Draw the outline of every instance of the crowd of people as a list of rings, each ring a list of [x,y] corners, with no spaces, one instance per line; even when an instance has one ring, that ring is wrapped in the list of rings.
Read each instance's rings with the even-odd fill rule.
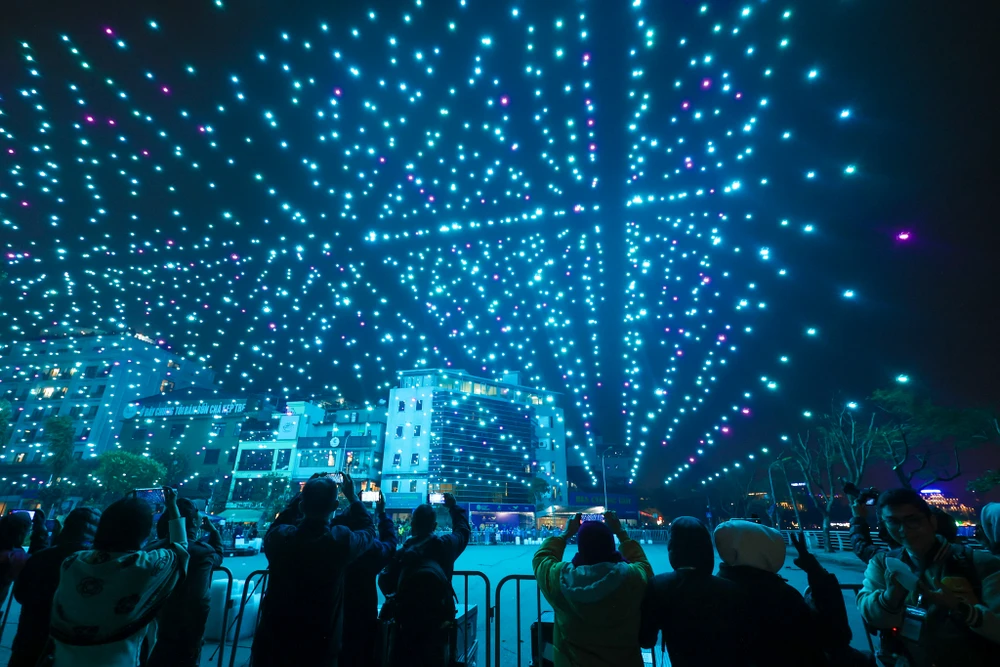
[[[553,650],[555,667],[643,666],[641,648],[653,648],[659,643],[674,667],[713,665],[764,667],[881,665],[887,667],[984,667],[1000,661],[1000,503],[985,506],[981,520],[983,551],[959,543],[953,522],[941,519],[913,489],[896,489],[880,494],[876,507],[885,529],[886,548],[875,545],[867,528],[867,511],[855,503],[854,548],[867,567],[856,603],[867,629],[880,634],[879,650],[874,655],[854,649],[844,596],[836,576],[824,569],[807,548],[803,534],[793,536],[794,564],[806,573],[809,584],[804,596],[779,575],[786,558],[786,544],[778,530],[748,521],[734,520],[721,523],[712,534],[700,520],[683,516],[671,522],[668,541],[670,572],[654,575],[641,546],[630,538],[613,513],[606,514],[604,522],[572,519],[561,536],[547,538],[533,558],[533,568],[540,590],[554,610]],[[565,548],[575,536],[579,550],[570,562],[561,561]],[[715,553],[722,563],[715,572]]]
[[[674,519],[668,530],[669,572],[655,574],[641,545],[629,535],[613,511],[586,523],[578,513],[559,534],[547,536],[531,561],[539,589],[554,611],[551,663],[556,667],[642,667],[642,648],[662,648],[674,667],[713,665],[762,667],[883,665],[889,667],[994,666],[1000,653],[1000,503],[983,509],[980,534],[985,550],[972,549],[958,539],[953,522],[933,511],[917,491],[897,488],[882,494],[872,509],[858,502],[853,506],[852,545],[867,569],[856,603],[867,629],[880,635],[876,656],[854,649],[841,582],[810,553],[801,534],[793,536],[794,564],[808,575],[808,589],[802,595],[780,575],[787,549],[780,531],[750,521],[730,520],[713,529],[691,516]],[[320,667],[455,667],[457,601],[451,582],[456,562],[473,535],[466,514],[450,493],[444,496],[451,529],[439,530],[437,509],[425,503],[412,511],[405,541],[379,498],[374,518],[359,501],[349,475],[338,482],[325,473],[314,475],[275,520],[262,539],[270,578],[251,649],[253,667],[304,665]],[[165,508],[154,527],[153,507],[133,495],[113,503],[103,512],[83,507],[73,510],[49,537],[43,513],[14,512],[0,519],[0,603],[11,593],[22,606],[9,667],[194,667],[199,665],[208,613],[212,570],[222,563],[222,536],[191,502],[164,488]],[[884,546],[873,543],[866,520],[873,509],[884,527]],[[568,544],[575,541],[578,550],[570,561],[562,561]],[[386,597],[380,610],[378,590]]]

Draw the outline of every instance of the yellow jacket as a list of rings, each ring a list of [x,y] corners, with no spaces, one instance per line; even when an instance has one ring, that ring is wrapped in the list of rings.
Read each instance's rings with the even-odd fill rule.
[[[569,562],[561,562],[567,541],[562,537],[549,537],[533,557],[533,570],[541,592],[554,610],[554,667],[643,667],[639,639],[642,603],[647,583],[653,576],[651,567],[640,545],[630,538],[620,543],[620,551],[628,563],[601,563],[589,566],[575,566]]]

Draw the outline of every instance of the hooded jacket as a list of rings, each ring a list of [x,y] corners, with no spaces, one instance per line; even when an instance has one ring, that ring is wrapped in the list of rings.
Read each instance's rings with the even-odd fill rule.
[[[667,546],[673,571],[656,575],[649,584],[643,604],[640,643],[643,648],[654,648],[658,634],[662,633],[663,643],[668,651],[672,667],[688,667],[714,665],[729,667],[743,667],[750,664],[744,645],[747,640],[742,592],[737,584],[713,575],[715,560],[711,536],[703,523],[692,517],[679,517],[671,523]]]
[[[990,552],[995,555],[1000,555],[1000,503],[989,503],[982,508],[980,525],[984,535],[989,544]]]
[[[754,664],[772,667],[785,667],[820,666],[828,663],[823,651],[824,636],[821,630],[822,623],[799,592],[777,574],[784,565],[787,546],[778,530],[747,521],[731,520],[719,525],[714,533],[717,550],[723,562],[720,566],[719,576],[738,585],[743,593],[743,605],[752,612],[746,616],[745,626],[749,639],[747,652]]]
[[[642,549],[635,540],[627,539],[620,543],[620,552],[627,562],[575,566],[569,562],[561,562],[567,543],[563,536],[547,538],[532,559],[533,571],[542,593],[553,609],[555,617],[553,641],[555,667],[642,667],[643,663],[639,642],[642,600],[647,583],[652,577],[652,570]]]

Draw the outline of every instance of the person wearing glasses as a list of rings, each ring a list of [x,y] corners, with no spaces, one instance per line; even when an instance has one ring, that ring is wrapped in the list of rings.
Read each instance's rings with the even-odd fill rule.
[[[867,566],[863,588],[856,601],[864,621],[873,627],[891,632],[898,641],[897,667],[921,667],[935,665],[960,665],[967,667],[995,665],[1000,648],[1000,559],[986,552],[975,551],[961,544],[950,543],[937,532],[939,520],[917,490],[902,488],[883,492],[877,503],[879,513],[891,537],[902,546],[875,554]]]

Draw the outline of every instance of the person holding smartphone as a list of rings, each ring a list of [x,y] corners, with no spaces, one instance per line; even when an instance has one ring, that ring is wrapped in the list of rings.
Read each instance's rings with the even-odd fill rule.
[[[546,539],[533,557],[532,568],[540,590],[554,610],[555,620],[553,632],[554,663],[556,667],[612,665],[623,667],[643,667],[640,645],[641,608],[647,584],[654,574],[642,547],[624,529],[614,511],[604,513],[604,521],[583,521],[580,513],[569,519],[564,534]],[[570,563],[562,560],[568,541],[577,536],[578,551]],[[621,550],[615,549],[615,537],[619,539]]]
[[[367,552],[375,542],[375,531],[371,518],[356,496],[353,480],[344,472],[342,485],[338,485],[330,475],[317,473],[306,482],[302,490],[277,517],[264,536],[263,550],[269,565],[269,583],[252,649],[253,667],[274,667],[290,665],[308,665],[312,667],[336,667],[342,644],[345,575],[349,565]],[[330,522],[339,504],[339,490],[350,504],[346,524]]]
[[[344,601],[345,607],[343,634],[343,644],[338,667],[366,667],[371,664],[375,653],[378,634],[378,597],[376,585],[376,577],[391,561],[397,549],[397,537],[393,521],[387,517],[385,499],[380,490],[375,506],[378,535],[372,546],[364,555],[349,566],[345,581]],[[348,512],[334,519],[333,524],[350,525],[352,514]]]
[[[131,495],[112,503],[101,516],[94,539],[93,549],[72,554],[63,561],[59,584],[53,600],[53,612],[49,631],[54,643],[54,667],[135,667],[150,624],[167,601],[178,581],[185,575],[188,561],[186,520],[178,511],[176,491],[164,486],[165,512],[168,521],[169,541],[164,548],[148,551],[141,549],[152,531],[154,509],[144,500]]]
[[[199,666],[204,633],[209,613],[210,591],[213,569],[223,565],[223,552],[221,536],[211,521],[199,511],[188,498],[177,499],[178,512],[186,521],[189,559],[186,576],[175,588],[157,616],[156,640],[145,667],[195,667]],[[146,547],[148,551],[166,548],[169,542],[169,518],[164,514],[157,523],[156,530],[158,539]],[[203,539],[198,539],[203,532],[208,536]]]

